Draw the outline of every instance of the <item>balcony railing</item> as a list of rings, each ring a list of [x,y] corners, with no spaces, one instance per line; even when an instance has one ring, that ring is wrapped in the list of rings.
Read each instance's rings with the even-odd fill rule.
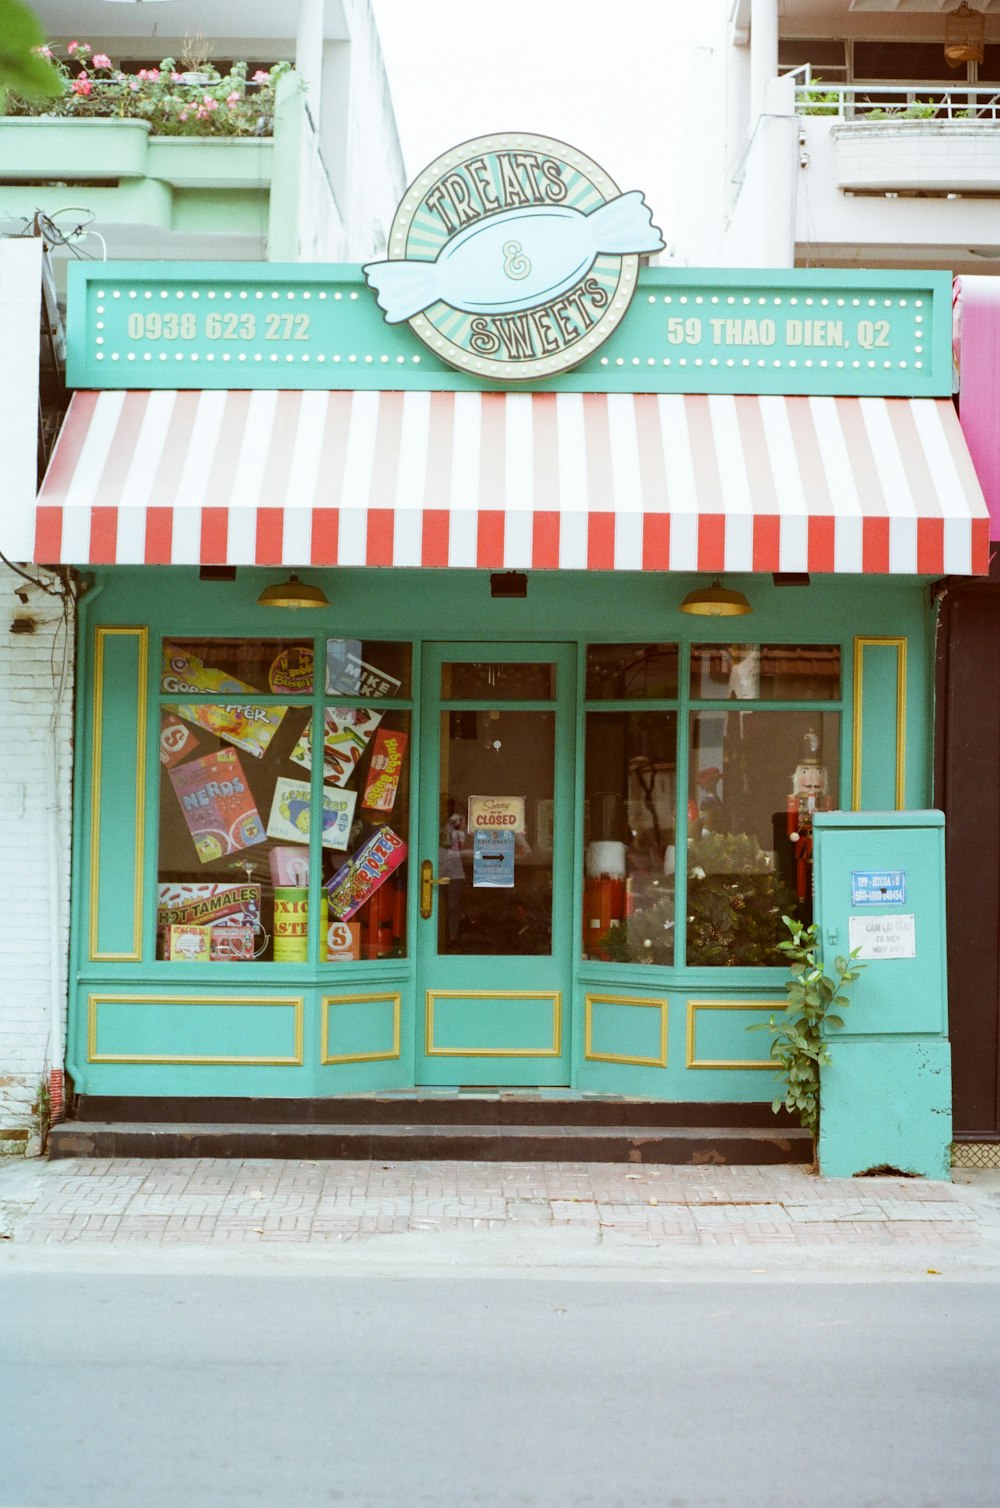
[[[878,82],[858,83],[831,83],[812,73],[811,65],[805,64],[785,76],[794,79],[797,114],[808,116],[823,116],[845,123],[900,124],[923,121],[1000,124],[1000,85],[980,86],[930,83],[897,85]]]

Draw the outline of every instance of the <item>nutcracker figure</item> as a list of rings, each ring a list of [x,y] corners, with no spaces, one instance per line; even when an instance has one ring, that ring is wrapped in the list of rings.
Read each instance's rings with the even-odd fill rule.
[[[829,810],[828,777],[826,767],[819,762],[818,753],[821,741],[815,731],[810,729],[803,738],[803,755],[793,774],[791,792],[787,798],[786,820],[788,837],[794,847],[795,887],[799,900],[804,902],[809,894],[813,848],[813,828],[812,819],[815,812]]]

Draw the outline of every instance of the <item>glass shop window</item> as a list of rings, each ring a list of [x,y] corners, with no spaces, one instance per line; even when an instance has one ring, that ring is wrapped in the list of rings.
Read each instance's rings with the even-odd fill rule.
[[[282,695],[311,695],[313,691],[313,643],[308,640],[267,641],[236,639],[178,639],[164,641],[160,691],[168,695],[189,694],[200,696],[217,693],[232,695],[255,692]]]
[[[159,713],[160,782],[156,957],[169,961],[307,963],[404,955],[405,949],[405,861],[408,826],[409,712],[386,705],[387,699],[409,690],[409,646],[328,640],[323,682],[332,700],[322,705],[323,739],[321,795],[313,796],[314,694],[313,645],[310,641],[173,640],[164,642]],[[317,926],[309,918],[311,846],[319,829],[323,893]]]
[[[786,701],[832,701],[840,698],[840,646],[817,645],[697,644],[691,648],[691,696],[695,699]]]
[[[677,712],[644,708],[630,711],[589,711],[586,715],[583,958],[617,962],[671,964],[674,960],[677,768]]]
[[[586,699],[591,700],[631,700],[667,699],[676,697],[678,684],[678,648],[676,644],[596,644],[588,646],[586,672]]]
[[[812,868],[812,815],[838,806],[839,712],[729,708],[697,711],[690,714],[687,865],[686,960],[689,966],[774,966],[778,961],[774,946],[785,937],[783,914],[811,922]]]

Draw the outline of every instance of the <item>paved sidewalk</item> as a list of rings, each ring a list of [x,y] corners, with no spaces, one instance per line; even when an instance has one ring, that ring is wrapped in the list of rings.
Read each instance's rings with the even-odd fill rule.
[[[797,1167],[718,1167],[508,1163],[76,1159],[51,1163],[33,1160],[0,1165],[0,1251],[73,1247],[80,1249],[291,1248],[332,1251],[375,1241],[382,1251],[420,1248],[425,1256],[441,1245],[432,1237],[502,1235],[520,1238],[507,1250],[572,1251],[575,1260],[674,1261],[724,1263],[726,1252],[738,1266],[756,1258],[861,1262],[925,1271],[940,1264],[1000,1272],[1000,1173],[957,1170],[955,1184],[893,1177],[824,1181]],[[505,1245],[476,1240],[471,1249],[488,1260]]]

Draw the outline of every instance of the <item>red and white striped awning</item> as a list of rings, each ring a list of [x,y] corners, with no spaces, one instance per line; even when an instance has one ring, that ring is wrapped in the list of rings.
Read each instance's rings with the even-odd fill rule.
[[[37,503],[34,557],[38,562],[432,567],[769,572],[979,574],[988,570],[988,514],[953,407],[946,399],[377,392],[104,391],[75,394]]]

